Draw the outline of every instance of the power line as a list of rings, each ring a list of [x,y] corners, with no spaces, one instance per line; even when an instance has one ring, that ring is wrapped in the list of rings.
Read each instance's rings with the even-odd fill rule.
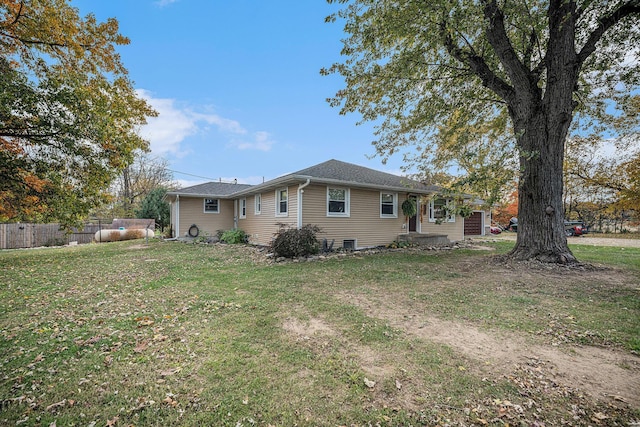
[[[212,181],[217,181],[222,182],[222,178],[217,178],[219,179],[208,177],[206,177],[198,175],[187,173],[179,171],[172,170],[167,168],[166,170],[175,173],[185,175],[198,178],[205,179]]]

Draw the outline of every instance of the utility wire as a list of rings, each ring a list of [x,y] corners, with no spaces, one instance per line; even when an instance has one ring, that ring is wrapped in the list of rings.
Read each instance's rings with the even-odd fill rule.
[[[217,178],[219,179],[214,178],[201,176],[183,172],[172,170],[167,168],[166,170],[175,173],[185,175],[198,178],[206,179],[212,181],[217,181],[222,182],[222,178]]]

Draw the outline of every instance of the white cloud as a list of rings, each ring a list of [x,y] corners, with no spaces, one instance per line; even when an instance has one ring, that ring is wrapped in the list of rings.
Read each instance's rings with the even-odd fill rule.
[[[178,1],[179,0],[159,0],[155,2],[156,5],[160,7],[164,7],[169,5]]]
[[[251,140],[248,140],[245,139],[232,141],[232,145],[241,150],[249,150],[270,151],[275,142],[271,137],[269,133],[265,131],[260,131],[253,133]]]
[[[150,92],[143,89],[137,89],[138,96],[144,99],[159,113],[158,117],[148,118],[148,124],[141,129],[141,136],[150,141],[151,152],[158,155],[171,154],[178,157],[183,157],[190,152],[183,147],[183,141],[190,136],[200,133],[208,133],[210,124],[229,138],[229,145],[240,150],[250,150],[269,151],[274,143],[269,133],[264,131],[255,132],[248,137],[248,132],[238,121],[222,117],[216,114],[199,112],[194,111],[188,108],[181,107],[175,99],[165,98],[155,98]]]
[[[214,114],[210,114],[192,113],[192,115],[195,119],[203,121],[209,124],[213,124],[217,126],[220,130],[231,133],[236,134],[246,134],[247,132],[237,121],[220,117]]]

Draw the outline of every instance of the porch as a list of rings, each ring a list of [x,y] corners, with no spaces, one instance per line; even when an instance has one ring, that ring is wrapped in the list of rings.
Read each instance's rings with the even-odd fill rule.
[[[426,233],[410,232],[407,234],[402,234],[398,235],[398,241],[411,243],[416,244],[422,246],[435,246],[448,245],[451,243],[446,234]]]

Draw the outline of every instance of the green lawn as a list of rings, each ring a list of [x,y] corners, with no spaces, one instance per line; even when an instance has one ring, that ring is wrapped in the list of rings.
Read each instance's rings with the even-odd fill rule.
[[[273,264],[254,248],[228,245],[199,245],[154,241],[147,247],[142,240],[70,247],[0,252],[0,425],[152,426],[159,425],[273,426],[406,425],[557,425],[563,422],[575,425],[596,425],[623,425],[639,418],[639,411],[590,399],[575,391],[522,386],[536,381],[534,370],[523,366],[500,375],[486,373],[480,363],[446,345],[412,335],[367,310],[365,300],[385,306],[390,310],[425,311],[429,316],[498,333],[515,333],[537,344],[569,349],[576,344],[592,344],[625,352],[640,351],[640,264],[640,250],[572,246],[577,258],[603,265],[593,270],[547,270],[533,266],[496,265],[494,254],[508,251],[509,243],[488,244],[497,251],[386,251],[375,254]]]

